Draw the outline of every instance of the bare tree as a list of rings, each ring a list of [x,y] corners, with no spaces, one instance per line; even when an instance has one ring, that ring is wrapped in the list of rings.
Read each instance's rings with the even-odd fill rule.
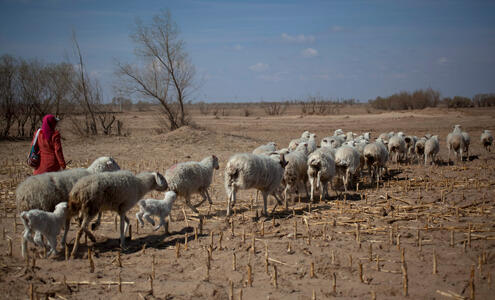
[[[94,91],[93,86],[89,78],[85,72],[85,67],[82,54],[77,40],[74,30],[72,35],[74,51],[78,58],[78,78],[75,89],[73,89],[75,93],[75,97],[84,109],[86,118],[86,127],[91,135],[97,135],[98,132],[95,114],[95,110],[94,106],[100,102],[99,93]]]
[[[193,81],[195,74],[195,69],[186,53],[184,41],[180,39],[178,27],[172,19],[170,11],[166,10],[153,17],[151,24],[146,25],[137,19],[135,30],[130,36],[136,45],[135,53],[140,61],[141,66],[118,63],[117,73],[125,82],[124,92],[131,94],[137,94],[160,104],[170,130],[174,130],[189,123],[188,115],[185,109],[185,104],[193,89]]]
[[[7,137],[9,134],[10,129],[15,119],[16,86],[15,82],[17,73],[17,62],[15,58],[9,55],[3,55],[0,59],[0,136]]]

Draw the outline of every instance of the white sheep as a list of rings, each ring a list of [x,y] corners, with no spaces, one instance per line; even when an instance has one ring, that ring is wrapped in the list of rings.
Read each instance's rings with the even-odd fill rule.
[[[84,177],[75,184],[69,196],[68,209],[68,218],[78,215],[82,218],[82,222],[76,236],[75,243],[70,257],[75,257],[79,244],[80,237],[84,231],[91,240],[95,241],[93,234],[89,231],[87,227],[91,219],[100,212],[107,211],[114,211],[118,213],[120,217],[120,247],[125,250],[125,232],[127,232],[129,221],[126,214],[145,194],[153,190],[164,191],[167,189],[167,183],[164,177],[160,173],[154,172],[145,172],[135,175],[128,171],[116,171],[110,172],[98,173]]]
[[[425,137],[418,139],[415,144],[414,151],[414,152],[418,161],[418,163],[422,161],[424,161],[425,149],[425,144],[427,139]]]
[[[252,154],[263,154],[270,153],[276,151],[276,143],[274,142],[270,142],[268,143],[260,146],[253,150]]]
[[[491,131],[492,130],[484,130],[484,131],[481,135],[480,140],[483,147],[484,147],[486,151],[491,152],[491,148],[493,141],[493,137]]]
[[[382,174],[382,170],[387,169],[386,164],[388,160],[388,152],[386,147],[381,140],[378,140],[373,143],[368,144],[364,147],[363,154],[365,158],[365,163],[368,167],[369,174],[372,182],[375,177],[378,183]]]
[[[397,164],[399,163],[400,157],[406,153],[406,144],[402,134],[398,133],[400,134],[395,135],[390,138],[388,142],[388,146],[389,154],[391,157],[395,162]]]
[[[440,148],[439,147],[438,135],[435,135],[431,137],[425,142],[424,154],[425,158],[425,165],[427,165],[428,156],[429,158],[430,156],[432,164],[433,163],[435,163],[436,156],[438,153]]]
[[[414,155],[415,153],[415,145],[417,141],[418,140],[416,136],[405,136],[404,140],[406,144],[406,156],[409,161],[409,163],[411,163]]]
[[[356,148],[349,146],[343,146],[338,148],[335,154],[335,158],[336,172],[337,174],[342,176],[345,192],[347,192],[347,187],[351,178],[351,175],[354,175],[359,168],[360,164],[360,156],[359,152]]]
[[[50,247],[50,251],[46,254],[50,256],[54,251],[57,255],[57,236],[59,233],[66,220],[67,206],[67,201],[56,204],[54,212],[48,212],[37,209],[33,209],[28,211],[24,211],[20,213],[20,217],[25,229],[23,233],[22,244],[22,256],[26,258],[27,252],[27,242],[29,241],[42,247],[46,247],[41,238],[42,235],[46,238]],[[34,241],[32,235],[34,233],[38,233],[35,236]]]
[[[310,153],[314,152],[317,148],[316,134],[311,133],[309,138],[307,142],[307,146],[309,154]]]
[[[213,175],[213,169],[219,169],[218,159],[215,155],[211,155],[198,162],[185,162],[177,164],[171,167],[164,173],[170,190],[174,191],[177,195],[185,198],[186,205],[197,214],[200,212],[195,208],[207,200],[212,205],[212,201],[207,190],[211,184]],[[200,203],[195,206],[191,204],[190,199],[191,195],[197,193],[201,195],[203,199]]]
[[[238,189],[249,189],[254,188],[258,190],[262,193],[264,202],[263,213],[266,217],[267,213],[267,197],[272,194],[280,205],[281,201],[277,193],[284,173],[284,169],[287,163],[283,154],[269,156],[261,155],[257,155],[249,153],[234,154],[226,164],[225,171],[225,188],[227,196],[227,216],[231,215],[231,211],[235,205],[236,199],[236,193]]]
[[[324,147],[317,150],[310,154],[307,160],[307,172],[311,187],[311,202],[315,201],[314,200],[314,192],[315,186],[320,189],[320,196],[323,200],[328,194],[327,185],[332,179],[335,175],[335,163],[334,158],[335,150],[327,147]]]
[[[320,143],[320,147],[327,147],[335,149],[341,146],[344,141],[343,140],[343,139],[337,136],[333,136],[329,137],[326,137],[322,139]]]
[[[448,151],[448,162],[450,162],[451,151],[455,151],[454,152],[457,162],[460,158],[462,160],[464,148],[465,147],[464,142],[464,137],[463,137],[461,132],[457,132],[455,129],[454,131],[448,134],[446,139]]]
[[[287,162],[284,173],[283,178],[283,184],[285,185],[284,194],[284,198],[287,209],[288,203],[288,198],[287,193],[293,188],[297,189],[299,184],[303,183],[306,193],[306,195],[309,199],[309,195],[307,187],[308,176],[307,169],[307,161],[309,152],[308,152],[306,143],[302,143],[295,151],[291,152],[284,157]]]
[[[54,210],[56,205],[61,202],[68,202],[69,194],[74,184],[83,177],[93,174],[110,171],[120,170],[120,168],[113,158],[104,156],[97,159],[87,168],[78,168],[55,172],[50,172],[28,177],[16,188],[16,197],[17,209],[19,213],[31,209],[37,209],[50,212]],[[66,222],[64,232],[61,243],[64,248],[65,246],[66,237],[70,226],[70,222]],[[94,225],[98,226],[101,215],[98,220]]]
[[[158,230],[162,225],[164,228],[166,233],[169,234],[168,225],[168,221],[166,221],[166,217],[170,214],[173,204],[177,198],[177,194],[173,191],[166,191],[165,195],[163,200],[151,199],[141,199],[138,203],[140,210],[137,214],[136,212],[136,217],[139,221],[142,227],[144,227],[143,217],[153,226],[155,226],[155,223],[151,216],[158,216],[161,222],[154,229],[154,231]]]

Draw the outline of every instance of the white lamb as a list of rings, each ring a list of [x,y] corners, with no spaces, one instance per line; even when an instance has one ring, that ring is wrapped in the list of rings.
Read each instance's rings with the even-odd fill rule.
[[[120,217],[120,247],[125,250],[125,237],[129,224],[129,220],[126,214],[145,194],[153,190],[164,191],[167,189],[167,183],[164,177],[160,173],[154,172],[145,172],[135,175],[128,171],[116,171],[110,172],[98,173],[84,177],[75,184],[69,196],[68,209],[68,218],[78,215],[82,218],[82,222],[76,236],[75,243],[71,255],[74,258],[78,248],[81,236],[84,231],[91,240],[95,241],[93,234],[89,231],[87,227],[91,219],[99,213],[105,211],[114,211],[118,213]]]
[[[482,133],[480,138],[482,146],[484,147],[486,151],[491,152],[491,148],[493,141],[493,137],[491,131],[492,130],[484,130],[484,132]]]
[[[67,201],[56,204],[54,212],[48,212],[36,209],[21,212],[20,217],[25,229],[23,234],[22,245],[22,256],[26,258],[27,252],[27,241],[42,247],[46,247],[41,238],[42,235],[46,238],[50,247],[50,251],[46,254],[50,256],[54,251],[57,255],[57,236],[59,233],[66,220],[67,206]],[[33,241],[32,233],[37,233]]]
[[[283,155],[272,156],[258,155],[248,153],[234,154],[229,160],[225,168],[225,188],[227,196],[227,216],[231,215],[231,211],[235,204],[236,200],[236,193],[238,189],[249,189],[254,188],[258,190],[262,193],[264,202],[263,213],[266,217],[267,213],[267,197],[272,194],[280,205],[281,203],[280,197],[277,195],[284,172],[284,169],[287,163]]]
[[[186,205],[197,214],[200,212],[195,208],[207,200],[212,205],[212,201],[208,193],[208,189],[212,182],[213,172],[214,169],[218,170],[219,168],[218,158],[214,155],[211,155],[206,157],[200,162],[185,162],[177,164],[171,167],[166,171],[165,176],[167,182],[170,190],[174,191],[177,195],[185,198]],[[195,206],[190,203],[190,199],[191,195],[197,193],[201,195],[203,199],[200,203]]]
[[[159,228],[163,226],[167,234],[169,234],[168,225],[168,221],[166,221],[166,217],[170,214],[173,204],[177,197],[176,193],[172,191],[166,192],[163,200],[151,199],[141,199],[138,203],[140,210],[137,214],[136,212],[136,217],[139,221],[142,227],[144,227],[143,217],[153,226],[155,226],[155,223],[151,216],[158,216],[160,220],[159,225],[154,228],[154,231],[158,230]]]

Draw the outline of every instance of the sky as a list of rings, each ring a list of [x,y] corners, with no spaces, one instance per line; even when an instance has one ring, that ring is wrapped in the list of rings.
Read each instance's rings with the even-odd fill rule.
[[[135,63],[134,45],[129,36],[139,18],[145,23],[162,10],[169,9],[180,30],[180,36],[186,44],[186,49],[196,69],[196,90],[190,100],[212,102],[281,101],[319,96],[331,99],[355,99],[363,101],[403,91],[432,88],[440,92],[442,97],[462,96],[471,97],[479,93],[495,93],[495,1],[417,0],[412,1],[390,0],[363,1],[269,0],[236,1],[218,0],[141,1],[71,0],[0,0],[0,55],[7,54],[26,59],[38,59],[46,63],[74,62],[71,34],[75,31],[88,70],[93,78],[98,79],[103,89],[105,101],[109,101],[117,94],[113,87],[120,83],[115,74],[116,62]]]

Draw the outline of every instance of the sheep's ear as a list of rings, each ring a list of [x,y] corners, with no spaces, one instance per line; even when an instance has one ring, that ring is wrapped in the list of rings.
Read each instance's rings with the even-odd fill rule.
[[[285,158],[284,154],[280,154],[280,166],[281,164],[282,168],[285,168],[288,163],[285,159]]]
[[[167,184],[167,183],[165,179],[162,174],[161,174],[157,172],[153,173],[155,174],[155,178],[156,182],[159,186],[165,186],[166,188]]]

